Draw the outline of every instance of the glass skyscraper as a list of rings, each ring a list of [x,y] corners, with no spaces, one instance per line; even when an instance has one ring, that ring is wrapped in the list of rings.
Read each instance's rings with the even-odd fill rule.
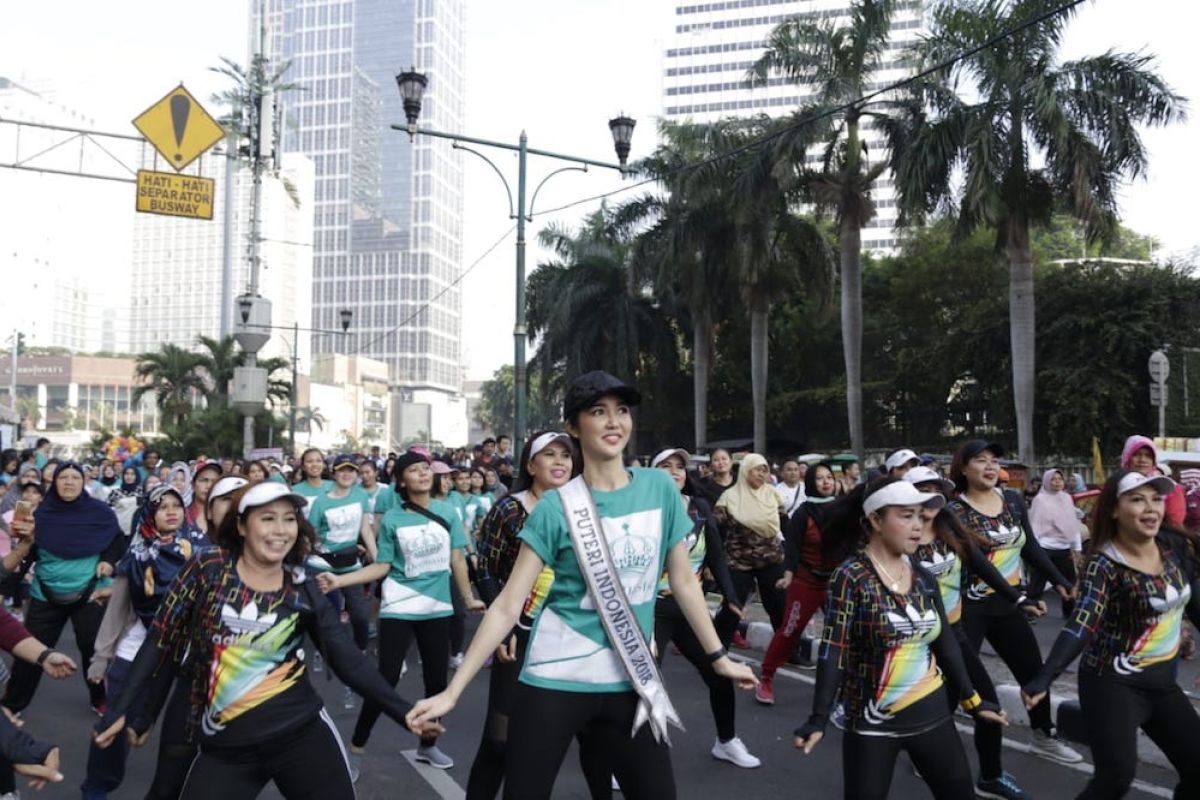
[[[281,138],[283,152],[303,152],[315,163],[314,238],[312,324],[316,329],[339,330],[338,310],[349,307],[355,313],[349,336],[313,336],[314,352],[357,352],[388,363],[398,387],[456,394],[461,391],[461,298],[455,282],[462,268],[463,176],[461,158],[448,141],[419,137],[411,143],[407,135],[388,126],[406,122],[394,75],[412,65],[430,77],[420,124],[443,130],[462,130],[464,109],[463,61],[465,0],[251,0],[252,36],[257,38],[259,9],[266,8],[269,53],[275,60],[292,62],[285,79],[300,87],[282,95]]]

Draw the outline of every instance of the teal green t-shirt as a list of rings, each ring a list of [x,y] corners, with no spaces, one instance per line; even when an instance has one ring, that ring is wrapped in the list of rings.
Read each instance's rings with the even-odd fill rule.
[[[454,507],[459,516],[460,522],[466,527],[467,514],[466,513],[466,502],[470,495],[461,493],[453,489],[446,498],[446,502]]]
[[[399,505],[399,496],[392,485],[381,486],[375,497],[374,506],[374,513],[380,515],[385,515],[395,507]]]
[[[432,499],[428,511],[448,522],[449,529],[421,514],[407,510],[398,502],[384,515],[377,538],[378,563],[391,563],[391,569],[382,583],[380,618],[419,620],[451,616],[453,612],[450,589],[451,557],[453,549],[464,549],[467,545],[466,534],[454,508],[444,501]]]
[[[370,513],[385,513],[377,507],[379,498],[392,491],[390,487],[383,484],[378,483],[371,489],[362,488],[368,498],[368,509]]]
[[[305,515],[311,519],[311,509],[316,498],[330,491],[334,488],[333,482],[329,480],[323,480],[319,487],[312,487],[305,479],[291,487],[293,492],[307,498],[307,504],[305,510]]]
[[[580,692],[626,691],[633,688],[618,656],[612,649],[589,594],[575,554],[559,494],[556,490],[548,491],[529,516],[519,537],[554,571],[554,581],[534,625],[520,681],[547,689]],[[650,639],[658,585],[668,550],[687,536],[693,526],[674,481],[662,469],[630,468],[630,483],[617,491],[592,493],[616,569],[643,634]]]
[[[493,493],[485,491],[479,494],[471,494],[465,501],[464,513],[466,527],[473,532],[478,528],[484,518],[494,505],[496,497]]]
[[[309,518],[317,533],[317,551],[331,553],[354,548],[357,544],[364,515],[368,513],[369,499],[365,490],[358,486],[352,486],[345,497],[336,498],[327,493],[319,496],[314,500],[309,513]],[[308,565],[318,571],[330,571],[330,564],[315,553],[308,558]],[[357,563],[332,571],[340,573],[350,572],[362,566]]]
[[[49,603],[49,599],[43,591],[43,583],[54,595],[65,596],[77,592],[85,587],[95,574],[100,558],[99,554],[78,559],[63,559],[44,549],[38,549],[36,557],[36,566],[35,579],[32,583],[31,594],[36,600]],[[105,588],[111,584],[111,578],[105,577],[98,580],[95,588]]]

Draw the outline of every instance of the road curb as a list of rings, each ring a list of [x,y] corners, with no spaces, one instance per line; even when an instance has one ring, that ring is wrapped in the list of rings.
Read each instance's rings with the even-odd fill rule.
[[[1071,741],[1087,746],[1086,730],[1077,699],[1073,697],[1051,694],[1052,720],[1062,736]],[[1013,684],[1001,684],[996,687],[1002,709],[1007,712],[1011,725],[1029,728],[1029,717],[1020,696],[1020,688]],[[1138,734],[1138,758],[1140,762],[1167,769],[1173,769],[1165,754],[1139,729]],[[750,622],[744,634],[751,649],[765,653],[773,636],[773,630],[770,624],[765,622]],[[805,638],[801,642],[800,651],[811,659],[815,657],[813,640]]]

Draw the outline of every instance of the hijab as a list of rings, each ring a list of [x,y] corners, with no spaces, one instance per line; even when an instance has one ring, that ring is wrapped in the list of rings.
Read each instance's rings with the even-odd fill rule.
[[[1032,502],[1029,514],[1031,527],[1037,535],[1054,531],[1064,536],[1074,538],[1079,532],[1079,521],[1073,499],[1066,489],[1056,491],[1051,488],[1051,482],[1054,475],[1064,476],[1060,469],[1049,469],[1044,472],[1040,489]]]
[[[1144,436],[1138,435],[1132,435],[1126,439],[1122,450],[1121,461],[1121,468],[1125,470],[1131,469],[1130,463],[1134,454],[1142,449],[1149,449],[1157,467],[1158,456],[1158,452],[1152,440]],[[1162,474],[1155,467],[1150,474]]]
[[[64,462],[56,469],[53,483],[34,513],[37,546],[64,560],[79,559],[98,555],[104,552],[116,536],[122,535],[116,516],[107,504],[89,495],[84,489],[75,500],[66,501],[57,492],[57,477],[69,469],[83,475],[82,466],[73,462]]]
[[[204,533],[184,518],[181,527],[174,532],[174,539],[164,545],[155,524],[155,517],[166,495],[173,495],[183,505],[183,497],[174,487],[164,484],[152,489],[146,502],[139,512],[134,528],[140,535],[134,537],[130,547],[116,567],[115,573],[128,579],[132,607],[142,624],[149,628],[161,600],[186,561],[196,549],[208,546],[209,542]]]
[[[171,466],[164,484],[173,486],[173,479],[177,474],[181,474],[185,477],[184,484],[184,488],[178,492],[183,500],[185,509],[192,505],[192,486],[193,476],[192,471],[186,463],[181,461],[177,461]]]
[[[770,484],[766,482],[755,490],[749,484],[749,473],[756,468],[768,464],[763,456],[752,453],[743,458],[736,483],[722,494],[716,505],[719,508],[723,508],[740,524],[766,538],[773,538],[781,535],[780,514],[783,510],[782,499]]]

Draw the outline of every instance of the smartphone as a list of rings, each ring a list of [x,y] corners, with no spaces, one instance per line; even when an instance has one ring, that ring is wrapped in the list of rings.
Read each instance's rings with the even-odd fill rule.
[[[15,504],[14,508],[13,521],[28,522],[33,520],[33,504],[27,500],[18,500]]]

